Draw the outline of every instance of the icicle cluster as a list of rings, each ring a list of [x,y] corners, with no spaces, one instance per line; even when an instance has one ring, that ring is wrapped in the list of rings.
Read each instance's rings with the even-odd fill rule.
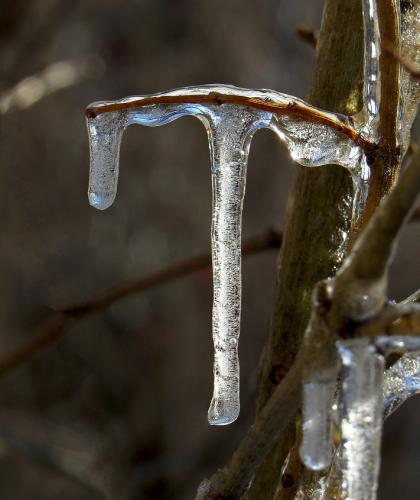
[[[119,166],[119,153],[122,134],[129,125],[160,126],[186,115],[197,116],[207,131],[210,152],[213,194],[212,221],[212,251],[214,291],[213,306],[214,372],[214,392],[208,415],[210,424],[221,425],[234,421],[239,413],[239,374],[238,345],[240,326],[241,292],[241,223],[247,164],[250,142],[256,130],[266,128],[272,129],[287,146],[292,157],[302,165],[315,166],[334,163],[345,166],[353,173],[357,171],[364,151],[355,138],[349,137],[353,130],[347,117],[321,111],[298,99],[272,91],[257,91],[225,86],[209,86],[179,89],[168,93],[124,99],[120,101],[93,103],[88,109],[87,118],[91,157],[89,192],[90,204],[99,209],[107,209],[116,197]],[[231,102],[239,98],[244,102],[258,103],[259,108]],[[205,103],[195,102],[199,100],[210,101]]]
[[[357,339],[339,342],[337,346],[342,365],[342,383],[337,385],[335,374],[320,380],[316,373],[303,384],[303,435],[300,453],[304,465],[314,471],[330,469],[327,476],[321,475],[319,481],[300,484],[300,491],[303,496],[316,487],[313,498],[325,500],[332,497],[343,498],[354,500],[374,500],[376,496],[382,421],[412,395],[420,393],[420,342],[418,338],[400,337],[379,337],[375,339]],[[355,117],[356,128],[372,140],[377,141],[380,106],[380,82],[379,59],[381,48],[379,36],[376,0],[364,0],[365,64],[364,107]],[[399,141],[405,151],[408,146],[410,129],[420,97],[420,85],[407,71],[401,69],[401,91],[399,113]],[[413,63],[420,63],[420,3],[408,0],[400,13],[402,54],[409,57]],[[355,181],[355,191],[362,206],[369,177],[369,169],[366,157],[362,155]],[[384,373],[384,355],[394,351],[405,354]],[[335,417],[335,424],[340,429],[341,441],[333,455],[333,444],[331,439],[333,422],[331,416]],[[334,404],[334,387],[337,391],[338,404]]]
[[[288,95],[269,90],[253,90],[217,85],[183,88],[160,94],[130,97],[118,101],[93,103],[86,110],[91,155],[89,201],[95,207],[102,210],[113,204],[117,190],[120,145],[123,132],[129,125],[160,126],[186,115],[196,116],[203,124],[207,133],[210,151],[213,197],[212,220],[212,250],[214,293],[213,301],[214,379],[214,392],[208,415],[210,424],[223,425],[234,421],[239,413],[239,372],[238,349],[241,302],[241,221],[249,147],[255,131],[262,128],[272,129],[286,145],[293,159],[304,166],[312,167],[336,163],[348,169],[352,176],[355,190],[353,211],[355,218],[361,211],[365,203],[370,174],[367,150],[376,140],[380,108],[380,82],[379,59],[381,48],[379,36],[376,0],[363,0],[365,39],[365,76],[363,109],[353,117],[326,112]],[[381,382],[381,364],[377,355],[371,356],[371,346],[341,346],[340,350],[346,371],[341,404],[345,455],[343,461],[348,477],[348,491],[355,491],[352,480],[356,473],[351,463],[368,431],[376,436],[377,430],[361,428],[357,420],[369,412],[376,427],[379,404],[378,387]],[[336,379],[326,380],[308,380],[304,387],[304,432],[301,454],[306,465],[316,471],[325,468],[331,460],[331,407]],[[418,46],[420,10],[415,0],[408,0],[401,18],[403,55],[412,56],[417,63],[419,51],[409,52],[409,47]],[[420,94],[418,82],[414,87],[406,71],[403,75],[400,114],[402,126],[400,133],[403,146],[407,148],[408,132]],[[407,359],[395,368],[391,378],[399,386],[398,402],[413,390],[408,376]],[[365,409],[354,410],[362,400]],[[376,474],[372,468],[367,473],[371,479]],[[366,387],[359,386],[362,380]]]
[[[319,499],[328,500],[330,494],[325,488],[326,484],[337,484],[343,498],[354,500],[372,500],[376,498],[377,482],[380,460],[380,445],[383,419],[388,416],[410,397],[420,392],[420,339],[416,337],[378,337],[374,338],[362,338],[337,342],[337,347],[341,360],[342,367],[341,376],[342,382],[338,389],[338,405],[333,405],[332,390],[325,392],[329,382],[334,389],[337,379],[325,380],[323,386],[304,387],[303,438],[300,453],[305,466],[314,471],[330,468],[328,476],[321,477],[318,485]],[[335,417],[335,423],[341,431],[341,442],[333,455],[332,450],[331,428],[333,424],[331,414]],[[385,356],[398,352],[402,357],[384,373]],[[309,425],[313,420],[315,425]],[[307,390],[312,389],[310,395]]]

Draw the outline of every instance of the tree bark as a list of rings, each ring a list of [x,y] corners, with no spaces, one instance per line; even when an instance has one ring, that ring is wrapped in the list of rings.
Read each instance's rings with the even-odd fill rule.
[[[330,166],[312,169],[296,165],[296,178],[288,203],[287,221],[277,274],[277,290],[270,330],[261,358],[256,412],[260,411],[278,384],[290,368],[302,341],[304,331],[310,316],[312,290],[318,281],[335,274],[345,255],[346,237],[350,229],[353,190],[350,176],[344,168],[337,166]],[[311,103],[322,108],[351,115],[360,109],[363,83],[363,32],[361,2],[353,0],[327,0],[317,49],[317,58],[308,99]],[[273,499],[281,480],[282,465],[295,440],[295,425],[291,424],[259,469],[246,498],[252,500]],[[288,475],[282,486],[288,485],[292,491],[296,479]]]

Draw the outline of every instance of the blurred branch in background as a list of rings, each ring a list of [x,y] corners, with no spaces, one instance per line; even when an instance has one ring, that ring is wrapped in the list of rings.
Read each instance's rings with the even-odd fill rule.
[[[34,353],[51,344],[63,335],[74,322],[85,318],[90,315],[105,309],[112,304],[129,296],[146,290],[158,285],[166,283],[178,278],[211,266],[211,254],[203,254],[175,264],[148,276],[140,278],[119,288],[115,288],[105,292],[91,300],[79,305],[67,307],[53,313],[38,327],[28,342],[13,352],[0,359],[0,377],[30,359]],[[258,236],[247,240],[242,247],[243,256],[247,256],[272,249],[277,249],[281,246],[282,236],[280,232],[274,229],[269,229]]]
[[[27,77],[20,81],[10,89],[5,91],[0,94],[0,114],[4,114],[14,110],[20,110],[25,109],[35,104],[42,99],[62,89],[70,87],[89,79],[99,78],[105,72],[105,64],[103,59],[97,55],[91,55],[83,58],[59,61],[49,65],[45,69],[38,73]]]

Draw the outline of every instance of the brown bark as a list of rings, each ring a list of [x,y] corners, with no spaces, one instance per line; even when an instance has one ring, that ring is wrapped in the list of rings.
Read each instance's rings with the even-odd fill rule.
[[[349,230],[351,213],[352,187],[350,177],[344,168],[331,166],[312,169],[296,166],[297,172],[295,183],[288,202],[288,217],[277,275],[277,290],[270,332],[261,359],[259,388],[257,400],[257,413],[262,408],[283,376],[289,369],[299,348],[310,315],[312,290],[317,282],[334,274],[344,258],[342,233]],[[353,114],[361,107],[363,68],[363,35],[361,3],[353,0],[327,0],[317,50],[317,58],[309,98],[312,104],[332,111]],[[257,500],[272,499],[279,485],[282,464],[294,440],[294,425],[290,425],[289,429],[282,437],[259,469],[247,498]]]

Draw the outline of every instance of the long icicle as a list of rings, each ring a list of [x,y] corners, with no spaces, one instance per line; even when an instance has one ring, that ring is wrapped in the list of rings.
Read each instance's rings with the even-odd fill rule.
[[[377,353],[376,346],[372,345],[369,338],[338,342],[338,349],[342,360],[343,372],[342,396],[339,409],[341,423],[342,441],[339,452],[339,463],[342,476],[341,489],[344,498],[354,500],[374,500],[376,496],[380,457],[380,448],[383,414],[383,407],[382,386],[384,366],[384,358]]]

